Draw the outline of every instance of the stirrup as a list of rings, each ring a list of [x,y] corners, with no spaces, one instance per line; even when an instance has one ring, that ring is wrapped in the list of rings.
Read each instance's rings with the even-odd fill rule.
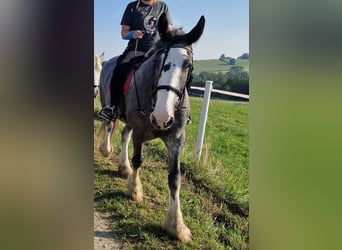
[[[106,106],[101,109],[101,110],[98,114],[99,118],[100,118],[105,121],[108,122],[109,122],[115,118],[116,120],[116,117],[114,117],[114,108],[113,108],[109,106]]]

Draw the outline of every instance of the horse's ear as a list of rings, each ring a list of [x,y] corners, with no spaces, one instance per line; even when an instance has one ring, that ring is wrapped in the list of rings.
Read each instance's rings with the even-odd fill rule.
[[[104,50],[100,56],[101,61],[103,61],[104,57],[104,52],[105,54]]]
[[[199,20],[195,27],[188,33],[187,33],[186,37],[187,41],[187,44],[190,45],[196,42],[201,36],[203,32],[205,24],[205,19],[203,15],[202,15]]]
[[[168,25],[169,25],[167,17],[165,13],[166,12],[162,13],[160,17],[159,16],[158,24],[158,28],[159,34],[162,40],[165,36],[165,35],[168,31]]]

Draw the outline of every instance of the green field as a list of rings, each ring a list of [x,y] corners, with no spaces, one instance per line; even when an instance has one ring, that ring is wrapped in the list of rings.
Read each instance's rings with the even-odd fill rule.
[[[249,236],[248,209],[249,194],[248,189],[248,104],[240,104],[219,100],[211,100],[202,155],[199,165],[194,162],[194,153],[196,145],[198,127],[202,102],[201,98],[191,98],[192,124],[186,127],[187,139],[181,159],[182,183],[180,196],[184,221],[191,230],[194,238],[191,243],[183,244],[166,234],[161,226],[167,208],[168,200],[167,169],[166,164],[166,150],[161,140],[157,139],[145,144],[144,151],[144,160],[141,170],[141,176],[144,193],[144,201],[138,204],[130,200],[125,194],[125,180],[119,177],[117,170],[118,162],[120,135],[122,123],[113,135],[114,152],[108,158],[104,158],[98,150],[100,139],[98,135],[100,122],[95,119],[94,124],[94,179],[95,205],[98,210],[110,212],[114,221],[111,226],[113,234],[117,235],[122,242],[125,249],[248,249]],[[99,100],[97,99],[95,104],[95,114],[99,109]]]
[[[194,60],[194,74],[198,74],[204,71],[211,73],[216,73],[220,72],[224,73],[228,72],[231,66],[224,62],[217,59],[211,59],[209,60]],[[248,73],[249,71],[249,60],[247,59],[236,59],[236,65],[238,66],[242,66]]]

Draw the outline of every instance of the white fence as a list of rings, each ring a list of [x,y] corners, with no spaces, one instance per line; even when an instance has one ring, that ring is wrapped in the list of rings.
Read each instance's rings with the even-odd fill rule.
[[[249,99],[249,95],[243,94],[232,92],[215,89],[212,89],[211,92],[213,92],[225,95],[231,96],[238,97],[246,99],[250,100]],[[191,86],[191,89],[202,90],[200,91],[205,91],[205,88],[193,86]]]
[[[249,100],[249,95],[220,90],[214,89],[212,89],[212,85],[213,81],[206,81],[206,83],[205,88],[192,86],[191,89],[195,89],[204,91],[204,96],[203,100],[202,109],[200,120],[199,129],[197,138],[197,142],[195,154],[195,159],[198,164],[199,162],[202,149],[205,131],[206,122],[207,120],[207,116],[209,105],[210,100],[211,92],[215,92],[221,94],[226,95],[243,98]]]

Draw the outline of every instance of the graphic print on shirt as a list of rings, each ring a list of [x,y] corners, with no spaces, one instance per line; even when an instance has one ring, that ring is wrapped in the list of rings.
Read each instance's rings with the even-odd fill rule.
[[[149,15],[145,17],[144,22],[144,27],[147,33],[148,34],[152,36],[154,35],[157,29],[157,18],[155,16]]]

